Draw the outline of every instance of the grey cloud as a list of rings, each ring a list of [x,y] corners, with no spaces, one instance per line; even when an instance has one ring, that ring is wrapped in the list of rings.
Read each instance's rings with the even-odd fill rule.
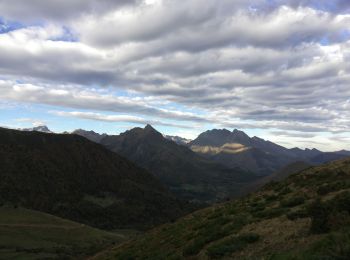
[[[350,90],[349,41],[340,36],[349,26],[349,18],[340,15],[348,5],[346,1],[337,1],[331,12],[315,10],[311,1],[279,1],[265,9],[267,1],[203,1],[199,0],[179,1],[167,0],[161,5],[149,6],[139,1],[111,1],[53,1],[0,1],[0,7],[5,17],[14,19],[22,15],[24,20],[38,17],[50,21],[43,27],[32,27],[0,34],[0,77],[27,83],[15,91],[12,86],[8,88],[2,87],[1,99],[23,102],[41,103],[69,108],[128,113],[189,122],[234,125],[238,119],[242,127],[288,130],[304,132],[346,132],[349,128]],[[150,103],[124,102],[112,95],[103,97],[89,93],[90,88],[104,89],[108,93],[121,89],[142,96],[154,96],[158,99],[200,111],[205,117],[157,108]],[[64,42],[63,24],[70,27],[80,42]],[[332,38],[329,46],[323,46],[317,42],[325,37]],[[124,16],[117,11],[123,7],[128,14]],[[31,90],[30,86],[42,86]],[[65,89],[70,90],[63,95]]]
[[[228,128],[257,129],[255,128],[261,129],[279,129],[287,131],[306,132],[306,133],[311,132],[311,133],[320,132],[325,132],[331,130],[325,126],[320,126],[298,122],[299,123],[293,122],[289,122],[267,121],[262,121],[260,122],[258,121],[254,123],[236,122],[233,123],[229,122],[223,122],[221,125]]]
[[[102,95],[95,92],[72,89],[57,89],[25,84],[16,84],[9,82],[0,82],[0,99],[10,100],[20,102],[38,103],[56,106],[61,106],[73,108],[88,109],[93,109],[101,111],[108,111],[126,113],[131,113],[176,120],[199,122],[207,122],[207,120],[192,114],[152,107],[142,102],[135,100],[107,95]]]
[[[104,13],[114,8],[118,8],[129,5],[132,5],[138,2],[137,0],[116,0],[118,1],[110,0],[71,0],[67,1],[57,0],[48,0],[44,1],[38,0],[18,0],[14,1],[10,0],[1,0],[0,5],[1,15],[7,19],[25,22],[37,22],[43,20],[65,21],[67,19],[75,19],[83,14],[96,13]]]
[[[173,9],[165,4],[161,11],[162,15],[152,16],[152,22],[148,23],[147,12],[136,15],[129,21],[121,20],[121,23],[110,19],[92,22],[83,21],[75,25],[81,29],[80,35],[83,42],[99,46],[115,46],[122,43],[137,42],[148,42],[147,55],[163,55],[169,51],[178,51],[197,52],[209,49],[233,45],[238,46],[244,46],[249,45],[274,48],[283,48],[291,46],[296,46],[303,42],[317,42],[326,36],[335,41],[342,40],[337,38],[338,32],[348,29],[349,19],[345,17],[340,20],[327,13],[320,13],[308,8],[297,10],[285,7],[279,8],[270,13],[257,13],[242,9],[237,11],[224,1],[231,12],[223,15],[217,10],[223,5],[212,2],[199,8],[194,8],[199,1],[188,1],[180,4],[176,2]],[[185,12],[179,11],[183,8],[190,15],[186,17],[200,17],[197,19],[185,19],[181,16]],[[201,19],[202,10],[207,10],[206,6],[210,7],[208,13],[204,11]],[[131,23],[132,28],[125,26],[126,21]],[[111,32],[113,27],[122,29]],[[156,31],[160,25],[163,30]],[[191,10],[199,10],[193,14]],[[168,24],[167,19],[173,21]],[[162,18],[165,13],[167,18]],[[151,38],[145,38],[145,34]],[[213,7],[213,11],[209,12]]]
[[[148,120],[140,117],[131,116],[127,115],[107,115],[93,112],[73,111],[69,112],[63,111],[49,111],[49,113],[59,116],[77,118],[91,120],[96,121],[111,122],[111,123],[115,122],[134,123],[144,125],[148,124],[172,127],[187,129],[191,129],[192,127],[188,125],[184,125],[180,124],[165,122],[166,121],[151,120],[153,119]]]
[[[270,133],[274,135],[286,137],[290,137],[305,138],[312,138],[316,136],[315,134],[307,133],[294,132],[282,131],[271,131]]]

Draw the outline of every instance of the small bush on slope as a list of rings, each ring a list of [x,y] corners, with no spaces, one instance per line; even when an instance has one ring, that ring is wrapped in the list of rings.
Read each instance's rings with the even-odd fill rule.
[[[208,256],[212,257],[213,258],[220,258],[228,254],[241,250],[249,244],[256,242],[260,239],[258,234],[250,233],[246,233],[248,234],[244,234],[224,240],[214,244],[208,247],[207,252]]]
[[[346,225],[350,224],[350,216],[349,218],[350,210],[350,192],[342,192],[334,198],[329,201],[323,202],[319,199],[318,199],[310,205],[308,212],[312,220],[311,228],[311,232],[316,233],[323,233],[327,232],[331,230],[336,230]]]

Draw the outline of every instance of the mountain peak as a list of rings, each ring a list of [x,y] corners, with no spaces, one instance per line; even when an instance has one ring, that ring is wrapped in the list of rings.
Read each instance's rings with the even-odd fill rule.
[[[144,127],[143,132],[146,134],[155,134],[163,137],[164,136],[149,124],[148,124]]]
[[[143,128],[135,128],[130,130],[126,132],[127,136],[131,133],[143,138],[147,138],[150,142],[151,139],[153,141],[158,140],[158,141],[164,138],[163,135],[154,128],[149,124],[148,124]]]
[[[178,144],[181,145],[186,145],[192,141],[192,140],[178,136],[164,135],[165,138],[169,140],[173,141]]]
[[[227,134],[231,133],[228,129],[224,128],[222,129],[214,129],[206,131],[208,133],[222,133]]]
[[[236,129],[235,129],[231,132],[235,135],[238,136],[245,137],[249,138],[249,136],[243,131]]]
[[[231,132],[230,130],[224,129],[212,129],[214,130],[209,130],[201,134],[192,142],[191,141],[191,145],[198,145],[221,146],[227,143],[241,143],[245,145],[249,143],[250,143],[250,137],[243,132],[236,129],[235,129]]]
[[[33,130],[34,131],[49,132],[51,132],[49,128],[45,125],[39,125],[41,126],[34,127]]]
[[[149,124],[147,124],[144,128],[144,130],[151,131],[157,131]]]
[[[23,131],[33,131],[47,133],[54,133],[45,125],[41,125],[31,128],[20,129]]]

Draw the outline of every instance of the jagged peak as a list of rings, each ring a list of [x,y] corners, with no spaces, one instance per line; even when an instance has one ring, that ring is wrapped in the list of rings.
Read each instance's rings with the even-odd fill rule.
[[[299,151],[304,151],[302,149],[298,147],[293,147],[295,148],[291,148],[290,150]]]
[[[250,138],[245,132],[237,129],[235,129],[231,132],[236,136],[245,137],[246,138]]]
[[[39,125],[37,126],[32,128],[35,129],[42,129],[49,130],[49,128],[45,125]]]
[[[159,138],[164,138],[162,134],[149,124],[148,124],[142,129],[141,127],[142,133],[142,135],[149,136],[149,135],[153,136],[157,136]]]
[[[144,128],[144,130],[149,130],[156,131],[155,128],[154,128],[149,124],[147,124]]]
[[[99,134],[94,131],[92,130],[87,130],[79,128],[79,129],[74,130],[73,133],[81,132],[92,133]]]
[[[317,152],[315,151],[319,152],[319,150],[315,148],[309,149],[310,148],[306,148],[305,151],[312,151]]]
[[[32,128],[21,129],[19,130],[26,131],[34,131],[46,133],[52,133],[52,131],[45,125],[39,125],[37,126],[36,126]]]
[[[215,129],[210,129],[205,131],[204,133],[208,133],[223,132],[231,132],[229,130],[225,128],[221,129],[219,129],[213,128]]]

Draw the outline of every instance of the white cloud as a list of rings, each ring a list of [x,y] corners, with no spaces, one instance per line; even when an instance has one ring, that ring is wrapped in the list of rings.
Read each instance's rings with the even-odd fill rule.
[[[293,1],[237,0],[203,1],[199,0],[177,1],[172,0],[154,1],[126,1],[98,0],[47,1],[29,0],[11,1],[0,1],[0,9],[6,21],[6,32],[0,34],[0,99],[12,102],[43,104],[77,110],[84,114],[68,114],[64,116],[88,117],[94,120],[121,120],[119,113],[142,119],[146,117],[158,123],[166,120],[172,124],[195,128],[197,124],[214,126],[271,129],[278,131],[294,130],[300,132],[322,132],[347,134],[350,124],[350,116],[347,112],[350,106],[350,43],[348,1],[336,0],[329,8],[329,1],[320,0],[316,9],[313,1],[303,0]],[[11,28],[11,20],[22,22],[18,29]],[[118,113],[111,117],[106,112]],[[118,94],[120,90],[128,95]]]
[[[207,120],[192,113],[179,111],[174,111],[167,109],[154,107],[147,103],[150,101],[146,99],[122,97],[106,94],[101,94],[92,90],[86,90],[71,86],[64,89],[59,89],[28,84],[16,84],[10,81],[0,81],[0,99],[9,100],[19,102],[25,102],[72,108],[91,109],[102,111],[107,111],[143,115],[156,117],[165,119],[187,121],[202,122],[206,122]],[[151,98],[150,102],[153,102]]]
[[[0,9],[2,12],[2,16],[8,19],[17,20],[24,22],[36,22],[42,20],[64,21],[68,19],[73,19],[85,14],[98,12],[99,13],[107,12],[112,8],[120,8],[126,6],[135,4],[138,1],[128,0],[73,0],[68,1],[56,0],[49,0],[45,1],[37,0],[18,0],[14,1],[10,0],[2,0],[0,3]]]
[[[99,113],[91,112],[73,111],[69,112],[63,111],[49,111],[49,113],[53,114],[58,116],[69,117],[84,119],[97,121],[110,122],[112,123],[115,122],[134,123],[142,125],[150,124],[153,125],[167,126],[186,129],[187,128],[191,128],[190,126],[167,122],[149,119],[149,120],[145,119],[145,118],[127,115],[108,115]]]
[[[19,123],[30,123],[33,127],[42,126],[47,124],[47,121],[42,120],[38,119],[28,118],[18,118],[13,121],[15,121]]]

